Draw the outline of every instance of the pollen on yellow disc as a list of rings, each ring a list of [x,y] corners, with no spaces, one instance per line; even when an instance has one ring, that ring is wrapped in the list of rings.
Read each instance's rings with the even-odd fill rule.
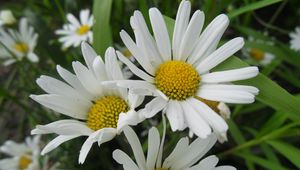
[[[158,89],[162,91],[165,95],[171,99],[176,100],[184,100],[188,98],[189,97],[194,96],[197,91],[198,88],[200,83],[200,77],[198,73],[191,64],[186,63],[182,61],[168,61],[166,62],[161,64],[157,70],[155,74],[155,84]]]
[[[115,96],[105,96],[95,101],[95,102],[90,109],[88,113],[87,122],[87,126],[95,131],[104,128],[116,128],[118,122],[119,114],[123,112],[126,113],[129,109],[128,105],[127,105],[126,101],[125,101],[119,97]]]
[[[24,43],[20,42],[21,43],[16,43],[14,46],[15,50],[17,50],[19,52],[23,53],[27,53],[29,49],[28,45]]]
[[[32,160],[28,157],[30,156],[24,155],[22,155],[19,159],[19,168],[22,170],[27,169],[29,165],[30,163],[31,165]]]
[[[82,35],[86,34],[90,29],[90,26],[86,25],[83,25],[79,27],[76,31],[77,34]]]
[[[258,49],[254,48],[253,47],[250,51],[250,55],[254,60],[259,61],[263,60],[264,58],[264,54],[265,56],[264,52]]]

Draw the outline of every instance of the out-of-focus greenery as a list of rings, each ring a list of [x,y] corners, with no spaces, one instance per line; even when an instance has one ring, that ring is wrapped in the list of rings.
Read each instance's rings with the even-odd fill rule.
[[[228,123],[230,127],[228,136],[230,140],[223,144],[217,144],[210,152],[218,155],[222,164],[229,164],[241,169],[253,170],[258,169],[283,170],[292,169],[300,169],[300,136],[300,77],[300,53],[289,49],[289,34],[295,27],[300,25],[300,1],[293,0],[192,0],[192,10],[199,9],[205,11],[205,21],[206,25],[216,16],[221,13],[226,13],[230,18],[230,25],[222,39],[222,44],[233,37],[242,36],[246,39],[245,48],[254,48],[271,53],[277,57],[268,65],[260,68],[260,75],[250,80],[238,82],[240,84],[249,84],[259,88],[260,92],[255,103],[247,105],[237,105],[231,106],[232,114]],[[93,1],[57,0],[23,0],[15,1],[0,1],[0,9],[11,9],[17,19],[26,16],[39,35],[36,52],[40,58],[39,64],[33,64],[25,60],[14,64],[8,67],[1,66],[0,75],[1,82],[0,93],[0,144],[9,139],[22,140],[36,124],[46,124],[65,116],[55,114],[29,99],[29,94],[38,94],[43,93],[35,83],[35,79],[44,74],[58,77],[54,66],[58,64],[69,69],[73,60],[83,61],[80,48],[71,48],[67,50],[61,50],[55,30],[61,28],[67,13],[72,13],[78,16],[79,11],[86,8],[92,10],[95,17],[94,36],[93,46],[99,54],[103,55],[105,49],[109,46],[123,46],[118,33],[122,28],[132,34],[129,22],[131,16],[135,10],[140,10],[146,18],[146,22],[149,26],[148,11],[149,7],[156,7],[164,14],[170,34],[180,0],[97,0]],[[111,154],[114,149],[119,148],[130,153],[132,152],[122,134],[112,141],[102,145],[101,148],[94,146],[83,165],[79,165],[77,161],[80,148],[85,139],[84,137],[67,142],[48,154],[53,162],[59,161],[62,169],[116,169],[120,168],[112,158]],[[220,70],[242,67],[253,63],[248,63],[243,57],[244,53],[237,53],[235,57],[230,58],[215,69]],[[165,152],[170,153],[179,138],[187,135],[187,131],[179,133],[168,133],[165,144]],[[150,127],[151,123],[147,121],[134,128],[140,134],[146,150],[147,142],[144,132]],[[253,41],[248,41],[250,37],[265,42],[272,42],[272,44]],[[47,141],[55,136],[45,135],[42,140]],[[159,121],[160,117],[154,117]]]

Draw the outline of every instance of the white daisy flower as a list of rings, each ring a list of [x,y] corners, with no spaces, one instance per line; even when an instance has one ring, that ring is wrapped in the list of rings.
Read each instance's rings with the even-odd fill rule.
[[[11,11],[12,10],[3,10],[1,11],[0,12],[0,26],[5,25],[11,25],[15,23],[16,21],[15,17],[14,16]]]
[[[289,35],[291,39],[290,42],[290,48],[296,50],[296,51],[300,51],[300,27],[296,27],[295,30],[295,32],[291,32]]]
[[[93,33],[91,29],[93,25],[94,21],[92,13],[90,16],[90,10],[86,9],[87,10],[81,10],[80,13],[79,20],[73,15],[69,13],[68,15],[67,13],[67,19],[69,23],[63,25],[63,28],[56,31],[55,33],[62,36],[59,38],[59,42],[60,42],[64,45],[61,47],[65,49],[71,47],[69,46],[78,47],[82,41],[87,41],[90,43],[94,42],[93,41]]]
[[[244,55],[249,59],[251,63],[260,65],[265,66],[269,64],[275,59],[275,55],[274,55],[271,53],[265,52],[259,49],[255,48],[247,48],[245,53],[244,51]]]
[[[59,74],[66,82],[47,76],[42,76],[37,80],[37,84],[48,94],[38,95],[31,95],[30,97],[46,107],[70,117],[73,119],[60,120],[46,125],[38,125],[32,132],[32,134],[42,134],[55,133],[59,135],[46,146],[42,151],[42,155],[54,149],[64,142],[80,136],[89,136],[80,150],[79,163],[83,163],[93,143],[97,141],[99,146],[103,143],[109,141],[122,131],[122,128],[126,125],[135,125],[144,119],[140,118],[134,110],[144,99],[130,93],[125,89],[118,88],[112,89],[104,87],[101,83],[108,80],[122,80],[124,79],[116,57],[114,48],[108,48],[105,54],[105,64],[103,61],[88,44],[82,42],[82,51],[87,67],[77,61],[72,63],[75,75],[57,65],[57,70]]]
[[[124,170],[209,170],[236,170],[236,168],[229,166],[220,166],[216,167],[218,162],[218,158],[214,155],[209,156],[201,160],[200,159],[209,151],[216,142],[216,137],[213,133],[204,139],[198,138],[194,140],[190,145],[188,137],[181,138],[178,142],[176,146],[169,156],[163,161],[162,158],[163,150],[164,136],[163,135],[161,143],[159,133],[157,129],[153,127],[149,130],[148,139],[148,149],[147,158],[145,158],[142,147],[137,135],[136,136],[135,132],[129,127],[124,128],[124,133],[133,151],[136,163],[125,153],[118,149],[113,152],[113,157],[119,164],[123,165]],[[197,162],[200,160],[198,164]]]
[[[26,57],[32,62],[38,62],[39,60],[38,56],[33,52],[37,43],[38,34],[34,32],[34,28],[32,26],[28,25],[28,23],[27,19],[23,18],[20,20],[19,27],[19,31],[11,30],[13,29],[8,29],[8,31],[4,31],[6,30],[0,28],[0,43],[9,51],[6,56],[7,59],[6,64],[10,64],[17,61],[21,60],[25,57]]]
[[[32,138],[31,137],[27,137],[24,143],[16,143],[13,141],[9,140],[4,143],[0,148],[0,152],[1,152],[10,156],[11,156],[11,158],[7,158],[0,160],[0,170],[40,170],[40,168],[38,160],[40,152],[40,145],[39,147],[40,140],[40,136],[36,136]]]
[[[150,33],[141,12],[135,11],[130,21],[132,27],[134,31],[136,42],[123,30],[119,33],[124,43],[145,71],[137,67],[121,54],[117,52],[119,59],[127,65],[131,70],[135,74],[143,80],[129,80],[106,83],[111,84],[115,83],[119,86],[128,88],[136,94],[154,96],[155,98],[147,104],[142,112],[146,118],[152,117],[161,110],[166,113],[173,131],[185,129],[187,127],[198,136],[204,138],[212,133],[212,129],[219,134],[225,139],[228,126],[224,120],[204,103],[198,99],[203,99],[228,103],[237,103],[241,104],[254,102],[255,96],[258,92],[257,88],[250,86],[229,84],[230,82],[255,77],[258,73],[258,67],[248,67],[236,69],[209,73],[213,68],[231,56],[244,46],[244,39],[239,37],[233,39],[216,49],[219,41],[229,23],[229,19],[226,15],[222,14],[218,16],[209,24],[205,30],[201,33],[204,21],[204,15],[202,11],[197,10],[189,21],[191,6],[190,1],[182,1],[179,7],[175,23],[172,42],[171,45],[167,28],[162,15],[158,9],[152,7],[149,12],[154,38]]]

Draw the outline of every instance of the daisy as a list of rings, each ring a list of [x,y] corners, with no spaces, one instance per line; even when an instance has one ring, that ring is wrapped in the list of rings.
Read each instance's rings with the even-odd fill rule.
[[[0,148],[0,152],[1,152],[10,156],[11,156],[11,158],[7,158],[0,160],[0,170],[38,170],[40,169],[38,160],[40,151],[39,143],[40,143],[40,136],[36,136],[32,138],[31,137],[27,137],[24,143],[17,143],[13,141],[9,140],[4,143]]]
[[[78,47],[82,41],[87,41],[92,44],[93,38],[93,34],[91,29],[93,25],[93,15],[90,15],[90,10],[86,9],[87,10],[81,10],[80,13],[80,21],[73,15],[69,13],[68,15],[67,13],[67,19],[69,23],[63,25],[63,28],[56,31],[55,33],[61,36],[61,38],[59,38],[59,43],[60,41],[63,45],[62,47],[65,49],[71,47],[69,46]]]
[[[11,11],[9,10],[4,10],[0,11],[0,26],[5,25],[11,25],[15,23],[16,21],[16,20]]]
[[[290,48],[295,50],[298,51],[300,50],[300,27],[296,27],[295,30],[295,32],[291,32],[289,35],[291,39],[290,42]]]
[[[28,25],[28,23],[27,19],[23,18],[20,20],[19,27],[19,31],[11,30],[13,29],[8,29],[8,31],[4,31],[6,30],[0,28],[0,42],[9,52],[6,53],[6,57],[7,59],[6,64],[10,64],[21,60],[25,57],[26,57],[32,62],[37,62],[40,60],[39,59],[35,53],[33,52],[37,43],[38,34],[34,32],[34,28],[32,26]],[[1,51],[3,52],[3,48]]]
[[[188,137],[181,138],[174,149],[168,157],[163,161],[162,158],[163,150],[164,137],[163,135],[161,143],[159,133],[157,129],[153,127],[149,130],[148,137],[148,149],[147,158],[145,158],[142,147],[137,135],[136,136],[135,132],[129,127],[124,128],[124,133],[133,151],[136,163],[125,153],[118,149],[113,152],[113,157],[119,164],[123,165],[124,170],[209,170],[236,170],[236,168],[229,166],[220,166],[216,167],[218,162],[218,158],[214,155],[209,156],[201,160],[200,159],[209,151],[216,142],[216,136],[213,134],[209,135],[206,139],[196,138],[190,145]],[[200,160],[199,164],[197,162]]]
[[[119,59],[127,65],[133,73],[143,80],[130,80],[111,82],[106,83],[129,88],[133,93],[146,96],[147,95],[154,96],[153,100],[149,102],[141,112],[145,117],[150,118],[162,110],[168,117],[172,131],[185,129],[187,126],[195,134],[200,137],[205,138],[214,131],[225,138],[228,127],[225,121],[206,104],[201,99],[229,103],[237,103],[242,104],[255,102],[255,95],[259,93],[257,88],[250,86],[229,84],[230,82],[255,77],[258,73],[258,67],[248,67],[237,69],[215,72],[210,73],[213,68],[231,56],[244,46],[244,39],[239,37],[233,39],[216,49],[219,41],[229,23],[229,19],[226,15],[222,14],[218,16],[209,24],[205,30],[201,33],[204,21],[204,15],[202,11],[196,10],[189,22],[189,17],[191,9],[191,5],[189,1],[182,1],[179,7],[175,23],[172,42],[171,45],[167,28],[162,15],[159,10],[153,7],[149,11],[150,20],[155,37],[151,36],[141,12],[135,11],[130,21],[132,28],[133,28],[136,42],[123,30],[120,33],[123,42],[143,68],[143,70],[137,67],[125,57],[121,53],[117,52]]]
[[[54,133],[59,135],[46,146],[42,151],[43,155],[54,149],[64,142],[80,136],[88,136],[81,149],[79,157],[79,163],[83,163],[93,143],[97,141],[99,146],[103,143],[109,141],[122,131],[122,128],[126,125],[135,125],[143,120],[134,110],[144,99],[130,93],[125,89],[116,88],[112,89],[104,87],[101,82],[109,80],[122,80],[124,79],[116,57],[114,48],[108,48],[105,54],[105,64],[103,61],[88,44],[82,43],[82,51],[87,67],[77,61],[72,63],[75,74],[73,74],[58,65],[57,70],[59,74],[65,82],[48,76],[42,76],[37,80],[37,84],[48,94],[38,95],[31,95],[30,97],[44,106],[72,118],[70,119],[59,120],[46,125],[37,125],[31,134],[43,134]]]
[[[247,58],[250,59],[251,63],[254,62],[255,65],[256,63],[260,65],[265,66],[271,63],[275,58],[275,56],[271,53],[266,52],[256,48],[247,48],[245,53],[244,53]]]

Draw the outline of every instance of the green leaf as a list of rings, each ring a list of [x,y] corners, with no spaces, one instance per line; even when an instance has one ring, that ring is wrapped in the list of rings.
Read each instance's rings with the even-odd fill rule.
[[[230,18],[233,18],[239,16],[241,14],[251,11],[265,7],[282,1],[283,0],[264,0],[256,2],[255,2],[251,4],[244,6],[238,9],[234,10],[228,14],[229,19]]]
[[[112,36],[110,23],[111,11],[112,4],[113,0],[94,0],[93,9],[93,13],[95,21],[93,28],[93,46],[97,53],[101,55],[102,57],[105,52],[106,48],[108,48],[111,44],[112,46]]]
[[[253,155],[249,154],[242,153],[244,154],[236,154],[236,155],[245,159],[251,160],[253,162],[261,166],[262,167],[263,167],[270,170],[288,170],[288,169],[277,164],[274,164],[273,161],[269,161]]]
[[[278,141],[272,140],[274,141],[268,141],[267,143],[269,144],[281,154],[294,164],[297,168],[300,168],[300,163],[299,159],[300,155],[300,150],[297,148],[287,143],[283,142],[276,140]]]
[[[284,111],[289,114],[290,117],[293,118],[300,120],[300,101],[296,99],[296,97],[292,95],[284,89],[274,82],[267,77],[262,74],[260,74],[254,78],[246,80],[234,82],[234,83],[239,84],[249,85],[257,87],[260,91],[258,96],[256,98],[263,103],[277,110]],[[248,66],[249,65],[236,57],[231,57],[224,62],[219,65],[215,68],[212,70],[217,71],[226,70]]]

